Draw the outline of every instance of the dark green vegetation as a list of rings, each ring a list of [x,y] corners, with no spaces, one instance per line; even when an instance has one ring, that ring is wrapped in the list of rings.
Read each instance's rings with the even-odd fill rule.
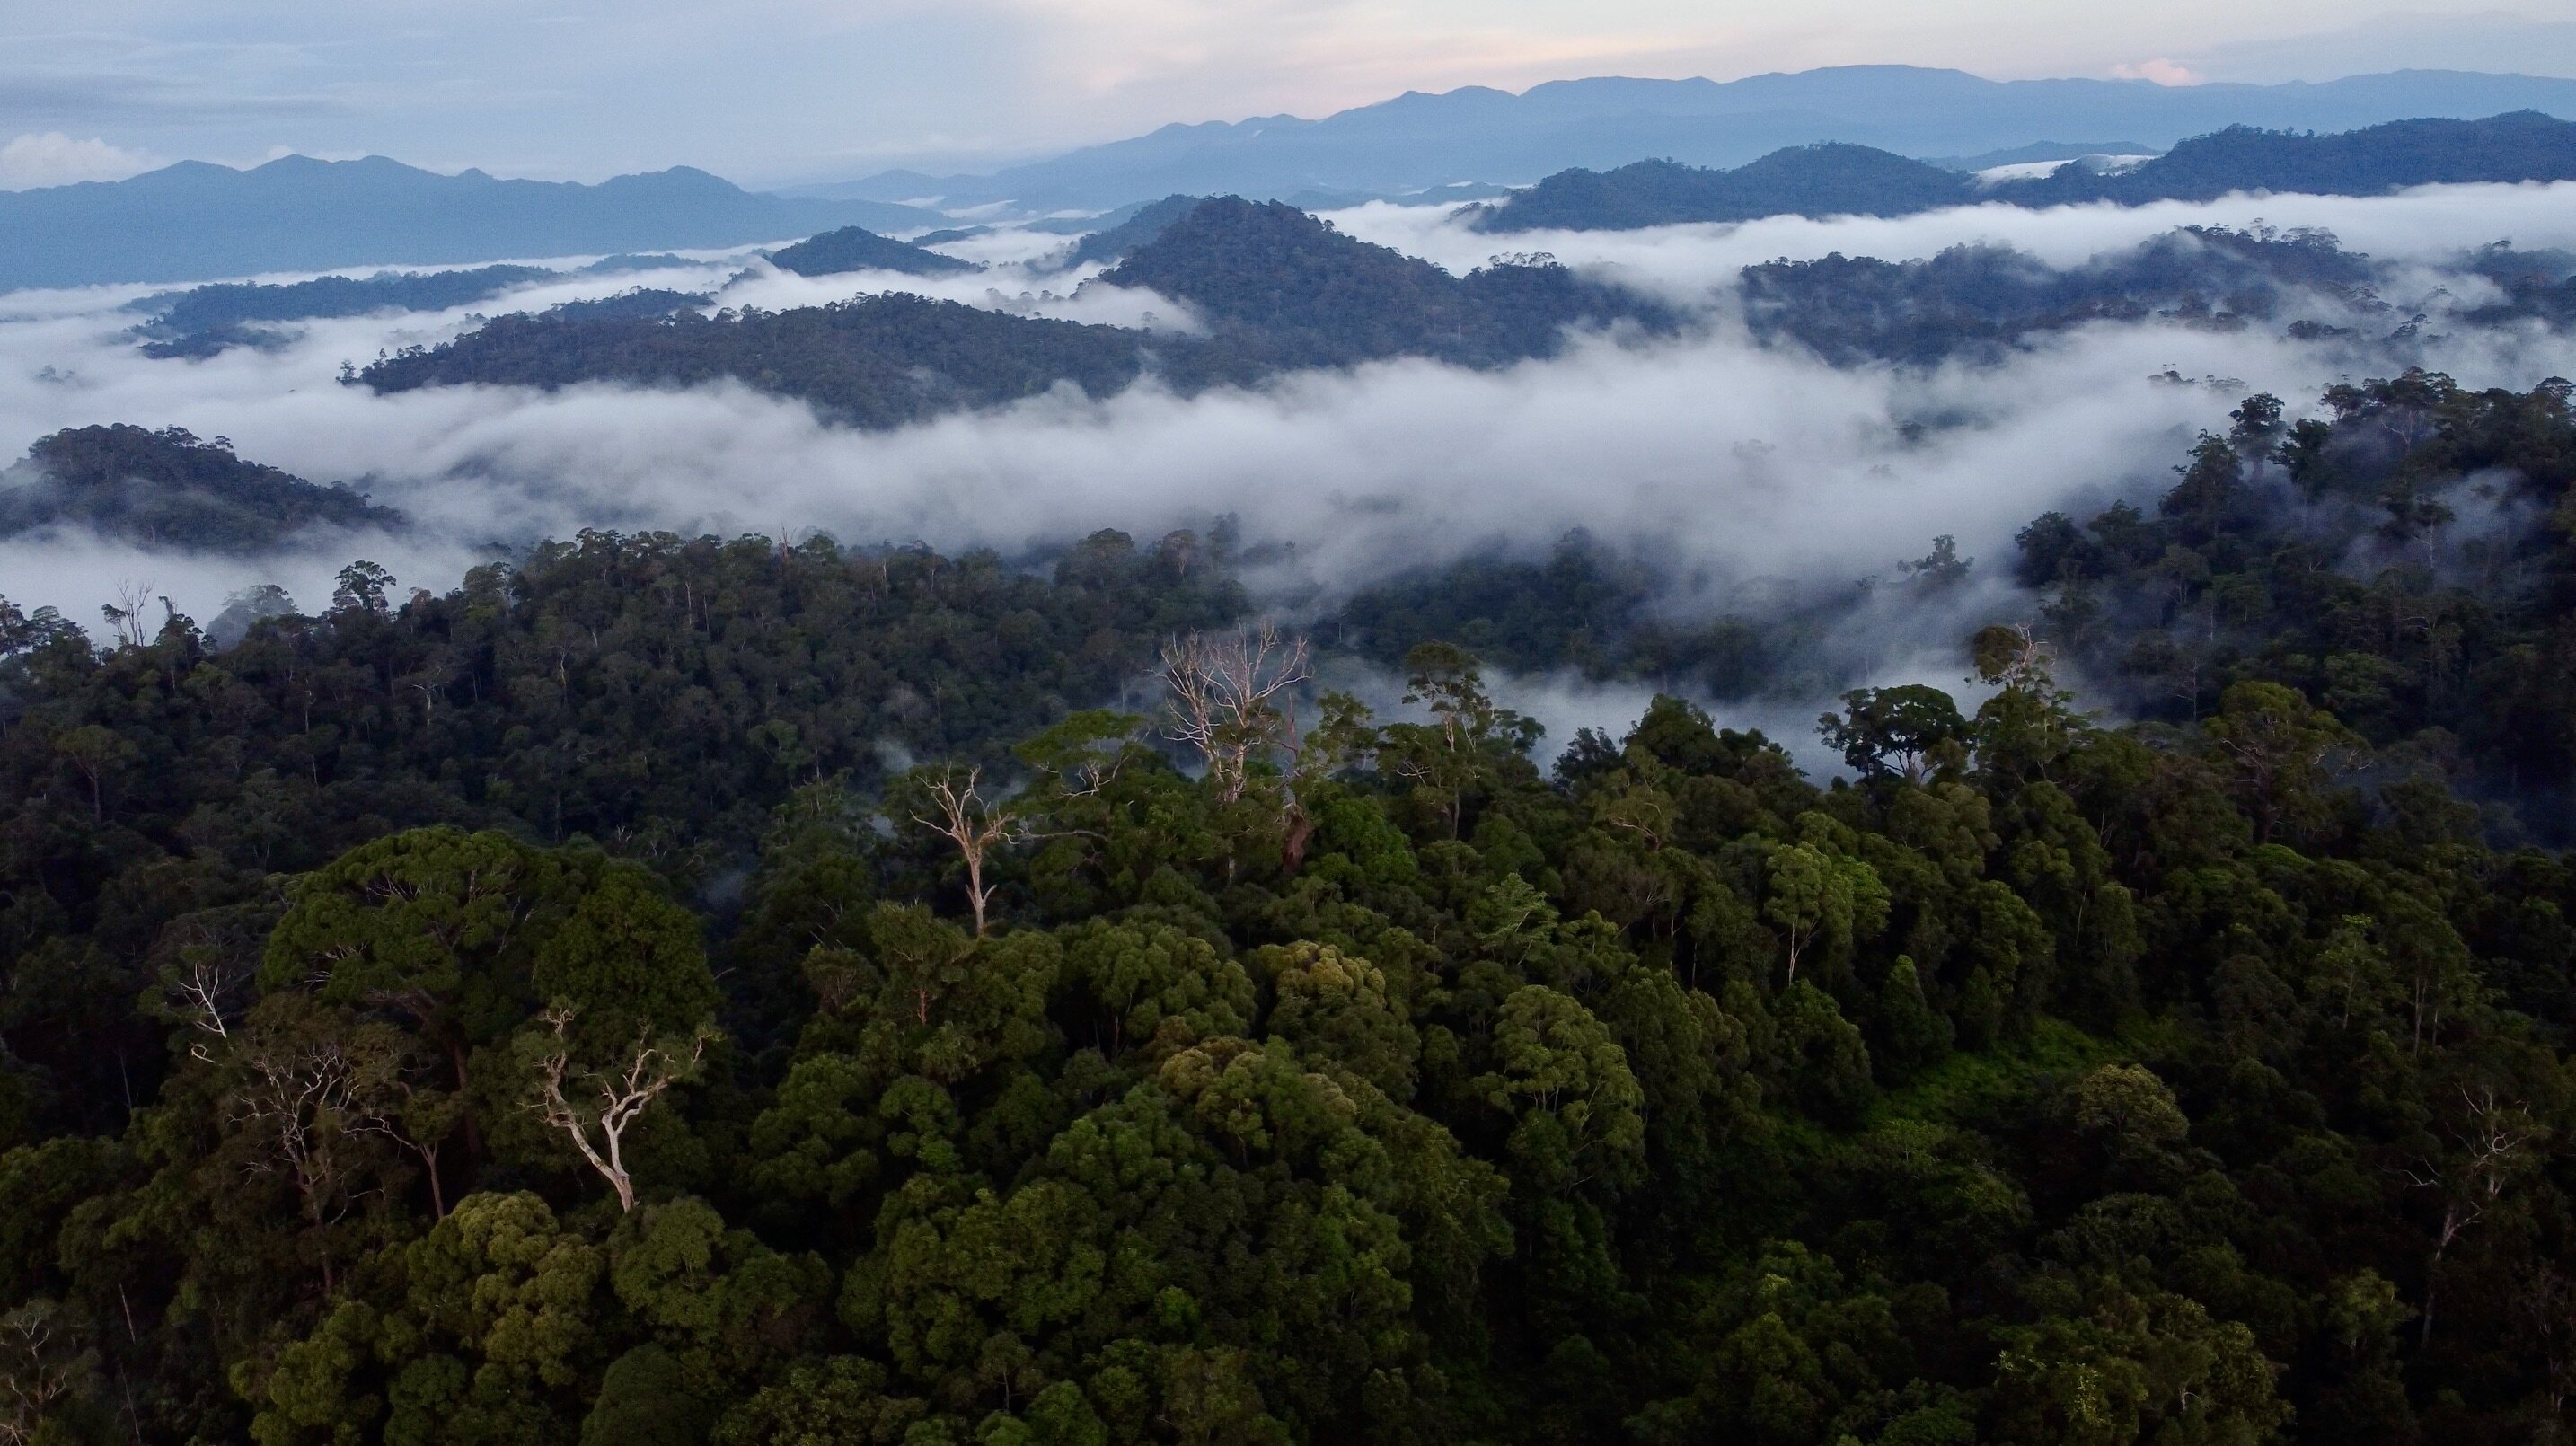
[[[2375,322],[2374,337],[2406,324],[2374,291],[2378,271],[2366,257],[2341,250],[2331,234],[2197,226],[2062,271],[2003,245],[1961,245],[1926,260],[1896,262],[1836,255],[1808,262],[1777,261],[1744,269],[1741,285],[1748,324],[1758,337],[1794,339],[1840,366],[1873,359],[1922,364],[1964,356],[1988,361],[2034,336],[2096,321],[2162,320],[2229,330],[2256,326],[2311,337]],[[2472,319],[2489,324],[2545,308],[2537,295],[2528,307],[2509,303],[2487,308]]]
[[[1784,150],[1732,171],[1708,170],[1667,161],[1646,161],[1604,172],[1578,169],[1557,173],[1502,203],[1478,208],[1475,224],[1487,231],[1626,229],[1677,223],[1742,221],[1775,214],[1893,216],[1983,200],[2035,207],[2100,200],[2132,205],[2168,199],[2207,200],[2235,191],[2262,190],[2341,195],[2375,195],[2415,184],[2576,180],[2576,125],[2535,111],[2473,121],[2412,119],[2326,136],[2237,126],[2182,142],[2167,153],[2128,170],[2104,174],[2071,163],[2046,176],[1981,187],[1968,175],[1861,146],[1830,144]]]
[[[704,294],[676,292],[664,289],[639,287],[612,296],[562,303],[543,313],[561,320],[657,318],[674,315],[709,303],[712,297]]]
[[[1555,354],[1569,328],[1623,326],[1651,335],[1677,333],[1681,316],[1640,294],[1589,280],[1545,257],[1503,257],[1460,278],[1391,249],[1360,242],[1293,208],[1226,198],[1158,203],[1127,224],[1152,233],[1097,283],[1141,287],[1187,303],[1209,332],[1199,337],[1034,319],[898,294],[780,312],[681,314],[691,301],[670,292],[501,318],[446,345],[377,361],[360,378],[381,392],[472,382],[549,387],[604,380],[677,387],[728,378],[811,403],[836,420],[878,427],[1027,398],[1064,382],[1102,398],[1148,375],[1181,392],[1254,382],[1282,371],[1414,356],[1485,368]],[[1759,338],[1795,340],[1834,362],[1992,360],[2032,338],[2093,321],[2151,321],[2224,329],[2259,326],[2308,341],[2340,339],[2391,370],[2411,363],[2424,317],[2400,313],[2379,295],[2384,268],[2320,232],[2192,227],[2064,269],[2000,246],[1962,246],[1920,262],[1837,256],[1746,267],[1739,281],[1746,320]],[[2499,246],[2460,259],[2459,269],[2496,282],[2501,299],[2445,315],[2443,325],[2576,324],[2576,258]]]
[[[1070,249],[1061,266],[1068,270],[1091,263],[1115,264],[1162,235],[1172,224],[1191,213],[1203,198],[1184,195],[1173,195],[1142,206],[1113,225],[1086,234]]]
[[[225,438],[206,443],[179,427],[156,430],[121,424],[68,429],[34,442],[25,460],[0,473],[0,538],[65,525],[158,547],[229,552],[265,552],[306,529],[390,528],[402,524],[400,513],[375,505],[344,485],[321,486],[236,456]]]
[[[1467,365],[1497,365],[1555,353],[1568,326],[1626,320],[1660,331],[1676,324],[1664,309],[1628,293],[1590,283],[1555,264],[1494,264],[1458,278],[1425,261],[1339,235],[1329,225],[1283,204],[1220,197],[1203,202],[1100,278],[1105,284],[1141,286],[1191,303],[1216,331],[1218,347],[1241,350],[1268,367],[1325,366],[1404,355],[1426,356]]]
[[[2037,631],[2093,699],[2128,717],[2188,726],[2239,681],[2286,682],[2326,706],[2397,774],[2438,778],[2489,812],[2488,827],[2566,842],[2576,822],[2576,569],[2566,541],[2576,510],[2576,432],[2563,379],[2526,392],[2463,390],[2441,374],[2411,373],[2328,390],[2316,417],[2287,422],[2277,398],[2247,397],[2223,434],[2206,434],[2165,483],[2075,517],[2050,512],[2021,531],[2017,557],[1988,561],[2037,591]],[[1711,617],[1682,617],[1657,602],[1674,585],[1668,570],[1576,536],[1542,559],[1489,558],[1413,575],[1361,593],[1342,608],[1336,634],[1386,664],[1427,638],[1457,639],[1518,672],[1574,668],[1594,677],[1636,679],[1721,701],[1788,701],[1846,689],[1868,665],[1844,635],[1868,635],[1953,609],[1973,566],[1946,539],[1866,592],[1819,583],[1786,602],[1756,598]]]
[[[1702,169],[1667,160],[1647,160],[1606,172],[1576,169],[1558,173],[1506,200],[1473,208],[1473,224],[1484,231],[1632,229],[1685,222],[1741,221],[1782,214],[1895,216],[1962,204],[1974,198],[1975,182],[1966,174],[1871,148],[1839,142],[1782,150],[1733,170]]]
[[[2576,1367],[2574,876],[2558,855],[2492,845],[2428,760],[2428,701],[2485,643],[2406,580],[2431,504],[2481,485],[2545,516],[2576,487],[2566,387],[2469,397],[2414,376],[2358,390],[2323,427],[2274,429],[2254,401],[2150,518],[2180,633],[2202,634],[2192,561],[2263,560],[2220,577],[2229,654],[2144,728],[2094,723],[2052,676],[2047,631],[2000,619],[1965,650],[1989,694],[1973,711],[1925,686],[1854,693],[1822,729],[1855,777],[1820,789],[1769,743],[1663,699],[1621,740],[1580,734],[1547,776],[1463,650],[1416,645],[1400,720],[1290,687],[1295,657],[1221,625],[1244,605],[1211,543],[1095,536],[1037,579],[985,558],[591,534],[398,606],[382,569],[353,564],[327,612],[270,618],[218,653],[183,619],[116,649],[0,606],[0,1190],[0,1423],[22,1439],[472,1442],[1235,1442],[2496,1443],[2558,1438]],[[2482,572],[2437,547],[2427,575],[2554,639],[2569,594],[2561,531],[2534,523]],[[2349,581],[2299,564],[2335,507],[2414,519],[2348,603],[2289,590]],[[2358,695],[2304,664],[2311,625],[2401,671]],[[2118,553],[2039,569],[2127,608],[2142,575]],[[2565,734],[2576,700],[2550,693],[2522,729]],[[1168,697],[1128,688],[1167,637]],[[1955,587],[1966,563],[1937,550],[1917,579]]]
[[[1457,279],[1426,262],[1350,238],[1288,207],[1223,198],[1203,202],[1100,279],[1108,285],[1141,285],[1192,304],[1208,319],[1214,335],[1197,338],[1025,317],[897,293],[821,307],[648,319],[551,315],[503,317],[436,349],[408,351],[366,367],[359,378],[382,393],[467,382],[548,387],[603,380],[678,387],[727,377],[812,403],[836,421],[888,427],[951,410],[1025,399],[1068,381],[1095,398],[1117,392],[1147,372],[1180,391],[1251,382],[1284,368],[1337,366],[1410,354],[1481,366],[1553,354],[1569,326],[1625,320],[1662,330],[1675,324],[1662,308],[1548,265],[1496,265]]]
[[[1097,397],[1120,391],[1138,377],[1154,339],[1123,329],[1009,315],[953,302],[894,293],[810,308],[641,317],[550,313],[501,316],[437,349],[410,349],[367,366],[358,377],[380,393],[468,383],[553,388],[600,381],[678,388],[732,378],[813,405],[832,419],[856,426],[889,427],[963,408],[988,406],[1037,395],[1066,381]]]
[[[2444,183],[2576,180],[2576,124],[2532,110],[2478,120],[2409,119],[2333,135],[2286,133],[2239,126],[2181,142],[2167,153],[2127,170],[2101,175],[2077,166],[1999,188],[1998,195],[2027,206],[2103,200],[2132,205],[2157,200],[2210,200],[2237,190],[2373,196],[2409,186]]]
[[[2063,655],[2123,712],[2181,722],[2201,714],[2235,682],[2260,678],[2289,684],[2315,699],[2386,756],[2458,781],[2474,799],[2522,811],[2530,825],[2565,838],[2576,809],[2576,574],[2566,540],[2576,520],[2576,427],[2570,427],[2570,383],[2555,378],[2529,393],[2463,390],[2441,375],[2410,372],[2396,379],[2329,388],[2321,417],[2286,423],[2277,398],[2246,398],[2225,435],[2204,434],[2170,489],[2146,508],[2116,503],[2086,518],[2049,513],[2020,534],[2019,578],[2052,594],[2044,624]]]
[[[881,270],[922,277],[970,272],[981,268],[972,264],[854,226],[823,233],[769,254],[769,259],[782,269],[804,276],[821,276],[860,270]]]

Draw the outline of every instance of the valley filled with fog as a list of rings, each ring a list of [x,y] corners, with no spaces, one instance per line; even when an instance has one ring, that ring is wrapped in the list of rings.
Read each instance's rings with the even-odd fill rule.
[[[1976,206],[1912,216],[1517,234],[1507,244],[1678,309],[1688,321],[1671,337],[1593,330],[1556,357],[1479,370],[1404,358],[1179,396],[1148,381],[1103,398],[1071,389],[884,432],[833,425],[807,406],[730,382],[689,388],[461,386],[380,395],[340,380],[344,365],[450,340],[488,315],[615,296],[639,284],[707,297],[700,309],[796,309],[891,291],[1009,312],[1187,335],[1199,326],[1188,303],[1050,268],[1069,243],[1045,232],[995,230],[942,248],[992,269],[933,279],[874,271],[798,277],[735,250],[652,271],[543,279],[466,308],[300,321],[266,342],[199,359],[152,359],[129,334],[144,287],[20,293],[0,305],[0,435],[23,439],[104,421],[180,427],[310,480],[349,483],[412,520],[391,535],[325,534],[252,555],[135,546],[64,528],[0,541],[11,597],[82,619],[123,591],[162,596],[200,620],[259,582],[316,603],[352,555],[382,562],[409,585],[444,590],[471,564],[582,529],[810,535],[1036,558],[1103,526],[1151,537],[1228,517],[1265,561],[1248,575],[1274,607],[1307,613],[1391,575],[1479,552],[1536,553],[1573,528],[1646,557],[1674,581],[1673,610],[1714,609],[1762,578],[1823,591],[1883,573],[1945,533],[2002,589],[2013,533],[2041,511],[2159,492],[2193,437],[2254,391],[2306,405],[2329,383],[2423,366],[2477,389],[2576,373],[2576,339],[2535,322],[2480,325],[2462,318],[2495,294],[2463,259],[2498,240],[2528,252],[2576,245],[2576,185],[2437,187],[2386,198],[2268,196],[2126,208]],[[1988,357],[1928,366],[1829,366],[1793,340],[1751,337],[1735,279],[1744,266],[1841,254],[1904,262],[1962,245],[2000,244],[2065,269],[2190,226],[2324,228],[2383,277],[2369,308],[2329,294],[2297,298],[2291,309],[2344,334],[2299,341],[2277,325],[2227,328],[2163,318],[2085,324]],[[1465,274],[1502,245],[1435,208],[1379,204],[1327,216],[1339,230]],[[1900,671],[1909,651],[1893,640],[1876,651]]]

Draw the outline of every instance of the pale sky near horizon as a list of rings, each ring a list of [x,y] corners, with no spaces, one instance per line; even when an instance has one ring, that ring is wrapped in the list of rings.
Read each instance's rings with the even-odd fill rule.
[[[297,0],[90,0],[75,8],[34,0],[0,0],[0,189],[115,177],[184,157],[247,165],[286,152],[338,157],[377,153],[440,169],[575,180],[690,163],[754,186],[851,178],[895,166],[974,169],[1183,122],[1326,113],[1404,92],[1604,75],[1722,78],[1848,63],[1950,66],[1997,79],[2061,76],[2130,77],[2164,83],[2312,80],[2416,66],[2576,76],[2576,10],[2565,0],[2501,5],[2413,0],[2360,21],[2345,0],[2187,1],[2112,9],[2050,0],[1817,0],[1795,6],[1723,0],[745,0],[722,6],[659,0],[376,0],[362,7]]]

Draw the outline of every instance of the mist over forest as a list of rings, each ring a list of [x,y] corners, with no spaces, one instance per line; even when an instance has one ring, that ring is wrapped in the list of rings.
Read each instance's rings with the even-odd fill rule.
[[[618,253],[518,254],[456,222],[422,261],[200,276],[163,256],[125,281],[0,293],[0,1441],[889,1443],[1754,1441],[1762,1446],[2555,1442],[2576,1425],[2576,394],[2576,127],[2535,112],[2315,133],[2221,129],[2130,156],[2033,135],[2043,156],[1935,162],[1836,142],[1707,169],[1670,160],[1324,197],[1173,192],[1072,207],[1079,152],[1019,201],[931,190],[791,202],[722,187],[722,222],[669,232],[602,213],[610,187],[505,192]],[[826,229],[720,246],[777,216]]]

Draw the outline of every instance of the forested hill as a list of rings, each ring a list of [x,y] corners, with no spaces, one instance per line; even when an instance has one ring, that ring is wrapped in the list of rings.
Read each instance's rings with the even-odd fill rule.
[[[2102,174],[2077,165],[1997,188],[1998,197],[2029,206],[2103,200],[2135,205],[2157,200],[2208,200],[2237,190],[2373,196],[2415,184],[2576,180],[2576,123],[2527,110],[2480,120],[2407,120],[2329,136],[2234,128],[2184,141],[2169,152],[2128,170]]]
[[[1603,173],[1577,169],[1558,173],[1507,199],[1469,209],[1474,226],[1485,231],[1634,229],[1683,222],[1739,222],[1777,214],[1893,216],[1967,203],[1975,195],[1974,179],[1965,174],[1860,145],[1828,143],[1779,151],[1734,170],[1702,169],[1667,160],[1643,161]]]
[[[177,427],[156,430],[117,424],[64,430],[34,442],[24,460],[0,472],[0,538],[57,528],[74,528],[162,548],[246,553],[267,551],[310,531],[398,527],[402,516],[341,485],[319,486],[275,468],[239,458],[224,438],[206,442]]]
[[[1669,314],[1639,297],[1583,281],[1556,265],[1496,265],[1458,279],[1431,263],[1343,235],[1321,220],[1283,204],[1222,197],[1203,201],[1099,278],[1103,284],[1142,287],[1192,304],[1223,340],[1238,343],[1276,365],[1333,365],[1394,355],[1427,355],[1469,364],[1494,364],[1550,354],[1567,325],[1627,320],[1664,330],[1674,324]]]
[[[1218,363],[1188,342],[1159,342],[1136,330],[1011,315],[952,302],[894,293],[776,312],[747,309],[711,317],[692,311],[640,317],[573,308],[499,317],[435,349],[407,349],[363,368],[358,380],[382,394],[458,383],[553,388],[600,381],[681,388],[729,378],[808,403],[836,421],[863,427],[892,427],[954,410],[991,406],[1037,395],[1067,383],[1099,398],[1132,384],[1155,348],[1200,361],[1191,374],[1204,379]]]
[[[1862,146],[1821,145],[1782,151],[1732,171],[1708,170],[1666,161],[1647,161],[1604,172],[1579,169],[1560,172],[1502,202],[1473,209],[1474,224],[1487,231],[1630,229],[1674,223],[1742,221],[1772,214],[1894,216],[1977,201],[2042,206],[2104,199],[2130,205],[2170,199],[2207,200],[2232,192],[2265,190],[2340,195],[2378,195],[2401,187],[2436,183],[2576,180],[2576,125],[2534,111],[2474,121],[2413,120],[2325,136],[2237,127],[2183,142],[2167,155],[2109,174],[2072,161],[2045,176],[1980,187],[1972,177]]]
[[[1949,538],[1859,590],[1802,585],[1688,613],[1670,601],[1684,583],[1655,561],[1576,535],[1542,558],[1486,557],[1396,578],[1355,595],[1331,622],[1333,633],[1388,666],[1426,639],[1458,640],[1517,672],[1638,681],[1732,704],[1786,705],[1845,689],[1881,665],[1857,642],[1959,608],[1985,573],[2005,574],[2028,590],[2027,619],[2090,698],[2121,717],[2186,727],[2240,681],[2286,683],[2326,706],[2379,761],[2383,780],[2439,776],[2507,836],[2576,842],[2576,572],[2561,529],[2576,501],[2576,421],[2567,380],[2550,378],[2528,392],[2466,389],[2442,374],[2415,372],[2328,388],[2302,416],[2272,395],[2246,396],[2191,447],[2175,451],[2171,483],[2099,506],[2034,518],[2007,556],[1963,557]]]
[[[2091,1446],[2516,1443],[2564,1438],[2576,1396],[2576,876],[2563,856],[2503,842],[2444,785],[2448,720],[2486,706],[2519,738],[2571,738],[2564,543],[2540,524],[2478,571],[2464,535],[2422,553],[2426,499],[2465,507],[2484,476],[2537,517],[2566,502],[2576,438],[2565,385],[2469,398],[2420,376],[2373,384],[2310,433],[2248,404],[2155,515],[2037,536],[2063,601],[2098,583],[2103,616],[2243,648],[2173,690],[2165,723],[2112,726],[2052,670],[2081,609],[1970,629],[1957,660],[1983,702],[1920,686],[1852,691],[1819,725],[1851,776],[1819,785],[1774,744],[1664,697],[1619,738],[1582,733],[1549,766],[1467,652],[1436,640],[1404,650],[1405,711],[1307,691],[1295,639],[1243,630],[1222,537],[1089,538],[1037,574],[982,556],[593,533],[398,603],[396,579],[356,562],[326,608],[269,618],[217,651],[184,619],[104,650],[58,617],[0,609],[0,1428],[25,1441],[940,1443],[1305,1442]],[[2249,531],[2250,510],[2284,485],[2322,505],[2413,519],[2377,559],[2468,601],[2356,578],[2339,535],[2290,575],[2312,521]],[[2479,606],[2533,608],[2520,642],[2490,631]],[[1965,559],[1935,555],[1914,582],[1954,587]]]
[[[360,277],[332,275],[291,283],[221,283],[150,295],[128,304],[126,309],[148,316],[135,330],[146,354],[163,359],[204,357],[234,346],[268,346],[291,339],[295,333],[281,323],[363,315],[383,311],[435,311],[477,304],[533,283],[565,276],[617,275],[693,265],[669,255],[619,255],[567,272],[517,265],[420,272],[382,272]]]
[[[378,360],[358,380],[384,393],[465,382],[554,388],[592,380],[677,387],[727,378],[804,401],[849,424],[884,427],[1033,396],[1061,382],[1107,397],[1148,374],[1180,392],[1250,383],[1285,370],[1412,356],[1485,367],[1555,354],[1570,329],[1610,326],[1668,335],[1681,319],[1666,307],[1539,258],[1503,259],[1460,278],[1282,205],[1221,198],[1197,203],[1089,285],[1145,287],[1187,305],[1204,335],[1041,320],[905,295],[867,297],[829,307],[697,314],[692,296],[664,292],[497,319],[444,345]],[[2495,283],[2495,299],[2435,316],[2396,310],[2379,292],[2405,281],[2322,233],[2195,227],[2064,268],[2000,247],[1959,247],[1920,262],[1838,257],[1747,267],[1738,286],[1745,319],[1757,337],[1797,342],[1836,362],[1986,360],[2051,333],[2095,321],[2158,321],[2176,326],[2245,329],[2344,348],[2357,364],[2400,369],[2416,361],[2423,329],[2523,323],[2576,327],[2576,256],[2495,246],[2459,259],[2457,269]]]
[[[1958,357],[1992,360],[2019,343],[2089,322],[2163,319],[2178,325],[2234,330],[2258,327],[2278,335],[2404,349],[2399,332],[2424,324],[2424,317],[2397,313],[2376,291],[2380,269],[2324,233],[2189,227],[2064,269],[2001,245],[1961,245],[1922,260],[1895,262],[1836,254],[1806,262],[1776,261],[1745,268],[1739,290],[1748,324],[1757,337],[1793,339],[1840,366],[1877,359],[1928,365]],[[2528,288],[2467,317],[2481,323],[2532,314],[2563,323],[2545,288]],[[2576,258],[2534,253],[2525,258],[2539,276],[2576,279]],[[2494,268],[2507,253],[2492,250],[2471,263]]]
[[[1136,209],[1134,213],[1113,225],[1083,235],[1066,256],[1062,264],[1066,270],[1092,263],[1115,265],[1133,251],[1160,236],[1164,230],[1193,211],[1204,198],[1174,194]]]
[[[1068,381],[1096,398],[1122,390],[1150,367],[1159,380],[1182,391],[1253,382],[1287,368],[1340,366],[1395,356],[1428,356],[1470,365],[1497,365],[1556,352],[1567,327],[1620,322],[1667,330],[1676,322],[1663,308],[1548,265],[1495,265],[1460,279],[1387,248],[1361,243],[1286,207],[1222,198],[1201,202],[1095,284],[1146,286],[1196,307],[1212,325],[1205,337],[1024,317],[907,295],[873,296],[825,307],[655,319],[558,313],[503,317],[435,349],[407,351],[368,366],[358,378],[381,393],[465,382],[548,387],[603,380],[684,386],[726,377],[807,402],[854,426],[892,426],[951,410],[1011,402]]]
[[[853,226],[821,234],[768,254],[773,265],[804,276],[821,276],[865,269],[919,276],[954,274],[978,269],[973,264]]]

